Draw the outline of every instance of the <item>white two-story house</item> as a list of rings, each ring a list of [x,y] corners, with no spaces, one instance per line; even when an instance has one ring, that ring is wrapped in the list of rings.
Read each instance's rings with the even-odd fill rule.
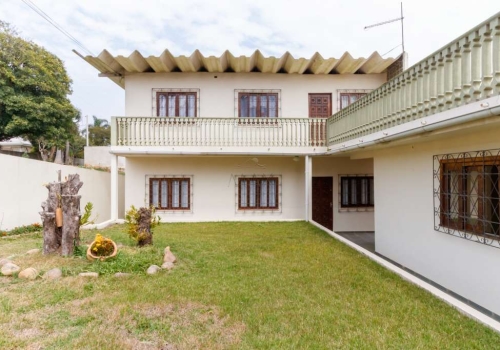
[[[408,69],[404,69],[404,57],[382,59],[376,52],[368,58],[353,58],[347,53],[338,59],[323,59],[318,53],[309,59],[296,59],[287,53],[279,58],[265,57],[258,51],[250,56],[235,57],[228,51],[220,57],[205,57],[197,50],[189,57],[176,57],[166,50],[159,56],[143,57],[138,51],[127,57],[113,56],[104,50],[98,57],[82,57],[125,90],[126,116],[112,118],[112,219],[118,218],[116,157],[127,157],[125,207],[155,205],[164,221],[275,220],[312,220],[331,232],[375,231],[375,251],[472,305],[492,317],[500,320],[500,280],[496,273],[500,264],[500,100],[500,14],[496,14]]]

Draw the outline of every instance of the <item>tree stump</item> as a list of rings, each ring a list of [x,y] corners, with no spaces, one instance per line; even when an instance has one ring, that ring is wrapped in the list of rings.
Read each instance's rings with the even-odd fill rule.
[[[47,200],[42,203],[43,212],[40,212],[43,224],[43,254],[60,253],[65,256],[73,254],[75,245],[79,243],[80,209],[80,200],[81,196],[76,195],[83,184],[80,180],[78,174],[69,175],[65,182],[60,182],[60,171],[59,174],[59,181],[45,185],[49,191]],[[63,215],[63,225],[61,229],[56,226],[55,212],[58,207],[62,207]]]
[[[150,208],[140,208],[138,211],[139,215],[138,224],[138,246],[153,245],[153,237],[151,231],[151,222],[152,212]]]

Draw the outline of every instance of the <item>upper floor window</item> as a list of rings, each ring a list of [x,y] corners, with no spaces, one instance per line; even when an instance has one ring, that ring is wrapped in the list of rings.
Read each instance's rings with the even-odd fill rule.
[[[172,117],[197,117],[197,92],[157,92],[157,116]]]
[[[278,117],[278,93],[259,93],[239,92],[238,95],[238,116],[244,118],[248,117],[252,118],[259,117]]]
[[[340,93],[340,109],[342,109],[355,102],[366,94],[367,93],[361,93],[355,92],[357,93],[352,93],[348,92],[350,93]]]

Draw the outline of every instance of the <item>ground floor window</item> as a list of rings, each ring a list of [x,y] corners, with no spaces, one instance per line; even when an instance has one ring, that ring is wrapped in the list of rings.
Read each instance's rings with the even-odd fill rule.
[[[279,181],[278,177],[254,177],[250,178],[238,178],[238,208],[241,210],[270,209],[278,209],[279,205]]]
[[[500,150],[483,151],[451,154],[435,156],[434,161],[435,168],[434,175],[435,229],[465,238],[475,240],[481,243],[498,245],[498,240],[500,236],[500,207],[499,188]]]
[[[149,178],[149,204],[160,210],[189,210],[191,206],[190,183],[190,178],[155,178]]]
[[[366,208],[374,208],[374,183],[373,176],[359,175],[342,175],[340,178],[340,208],[357,208],[359,207]]]

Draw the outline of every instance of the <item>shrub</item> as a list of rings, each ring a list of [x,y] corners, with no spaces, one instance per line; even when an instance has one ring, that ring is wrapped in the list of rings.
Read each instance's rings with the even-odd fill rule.
[[[6,236],[22,234],[36,232],[38,232],[42,230],[42,225],[38,223],[34,223],[34,224],[20,226],[16,227],[12,230],[0,231],[0,236]]]
[[[146,244],[151,244],[151,240],[153,232],[153,228],[157,226],[160,222],[160,217],[155,215],[155,209],[152,205],[149,209],[151,212],[151,218],[149,227],[149,231],[140,228],[141,213],[148,210],[148,208],[139,208],[139,209],[132,205],[130,209],[126,212],[125,219],[128,227],[127,232],[131,238],[137,242],[139,246]]]

